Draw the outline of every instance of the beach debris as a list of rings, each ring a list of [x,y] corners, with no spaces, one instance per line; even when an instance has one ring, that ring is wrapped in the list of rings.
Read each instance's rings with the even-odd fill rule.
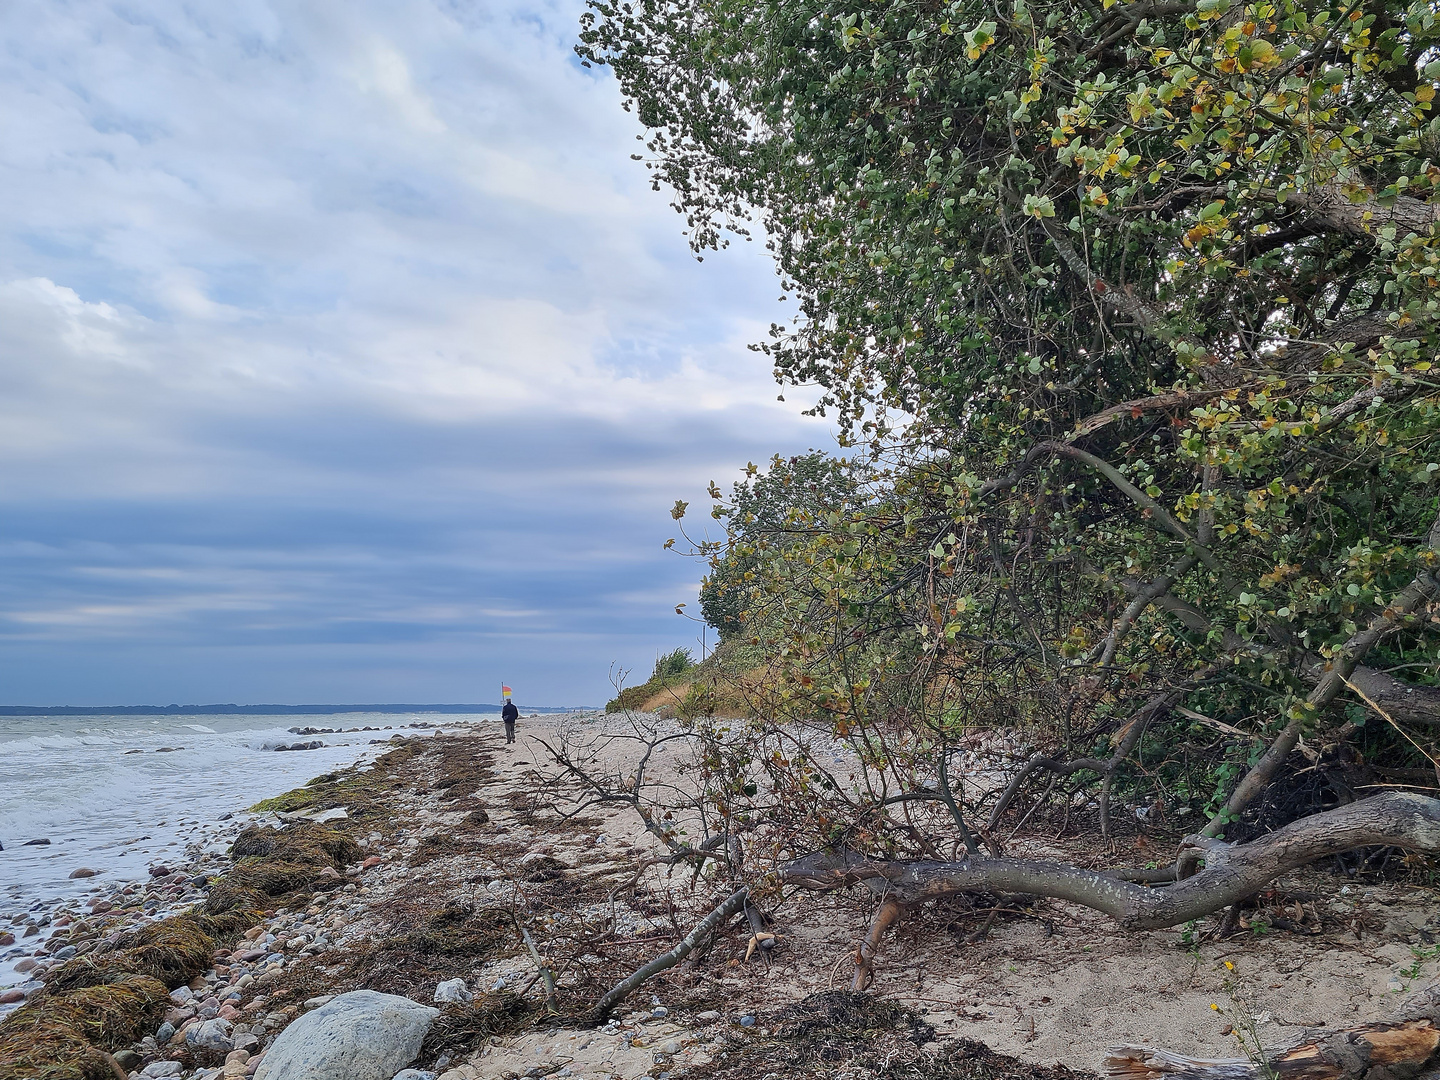
[[[359,989],[336,997],[331,1002],[298,1018],[282,1031],[265,1055],[254,1080],[280,1080],[302,1076],[312,1080],[390,1080],[416,1058],[438,1010],[399,996]]]
[[[123,1048],[152,1030],[170,1004],[167,988],[154,978],[134,974],[121,976],[104,985],[93,985],[62,993],[51,987],[33,997],[24,1007],[8,1015],[0,1026],[0,1060],[15,1070],[11,1076],[36,1075],[89,1078],[114,1076],[116,1067],[107,1051]]]
[[[433,1000],[438,1003],[465,1003],[471,1001],[473,996],[467,988],[463,978],[455,978],[440,982],[435,989]]]

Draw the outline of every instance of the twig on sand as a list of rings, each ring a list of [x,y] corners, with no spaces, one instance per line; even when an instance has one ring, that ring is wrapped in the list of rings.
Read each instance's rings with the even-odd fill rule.
[[[606,993],[595,1006],[594,1017],[602,1021],[617,1004],[655,975],[676,965],[688,955],[722,923],[741,909],[748,898],[748,889],[743,887],[722,902],[673,948],[641,967]]]
[[[547,1006],[552,1008],[556,990],[555,980],[553,972],[544,962],[528,929],[523,925],[519,927],[522,938],[533,958],[538,970],[539,977],[543,980],[545,991],[545,998]]]

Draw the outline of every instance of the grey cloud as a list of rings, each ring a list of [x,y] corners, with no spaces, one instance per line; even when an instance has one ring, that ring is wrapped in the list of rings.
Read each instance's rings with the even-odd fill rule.
[[[579,69],[569,52],[579,4],[388,3],[55,4],[22,0],[0,10],[0,72],[7,138],[0,148],[0,465],[0,663],[8,695],[23,701],[464,699],[504,676],[532,703],[601,700],[611,660],[644,669],[657,651],[695,636],[672,606],[692,596],[702,568],[661,550],[675,497],[704,501],[703,482],[730,477],[743,462],[825,441],[826,428],[779,405],[763,361],[745,349],[777,316],[774,273],[752,244],[697,265],[685,249],[678,220],[630,159],[634,129],[606,75]]]

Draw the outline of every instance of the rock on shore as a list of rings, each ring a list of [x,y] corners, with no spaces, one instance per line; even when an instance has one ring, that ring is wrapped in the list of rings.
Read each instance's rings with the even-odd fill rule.
[[[362,990],[343,994],[296,1020],[281,1032],[259,1066],[254,1080],[281,1080],[304,1077],[308,1080],[389,1080],[414,1060],[438,1010],[403,997]]]

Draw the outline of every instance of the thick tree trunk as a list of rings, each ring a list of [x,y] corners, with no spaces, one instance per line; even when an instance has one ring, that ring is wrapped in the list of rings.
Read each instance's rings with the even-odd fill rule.
[[[1440,983],[1411,998],[1390,1021],[1343,1029],[1306,1030],[1297,1040],[1279,1048],[1266,1048],[1263,1063],[1247,1059],[1198,1059],[1168,1051],[1134,1046],[1111,1047],[1104,1062],[1108,1075],[1116,1080],[1362,1080],[1400,1080],[1421,1075],[1435,1076],[1440,1068]]]
[[[870,859],[856,854],[819,854],[796,860],[781,870],[782,880],[808,888],[827,889],[863,882],[882,897],[908,906],[967,891],[1012,892],[1069,900],[1113,916],[1126,929],[1148,929],[1172,926],[1210,914],[1254,894],[1279,875],[1327,856],[1365,846],[1390,845],[1424,852],[1440,852],[1440,800],[1405,792],[1391,792],[1304,818],[1249,843],[1235,846],[1201,837],[1188,837],[1178,862],[1188,868],[1203,859],[1204,868],[1165,888],[1151,888],[1097,872],[1052,862],[1005,858],[972,858],[951,862],[927,861],[896,862]]]

